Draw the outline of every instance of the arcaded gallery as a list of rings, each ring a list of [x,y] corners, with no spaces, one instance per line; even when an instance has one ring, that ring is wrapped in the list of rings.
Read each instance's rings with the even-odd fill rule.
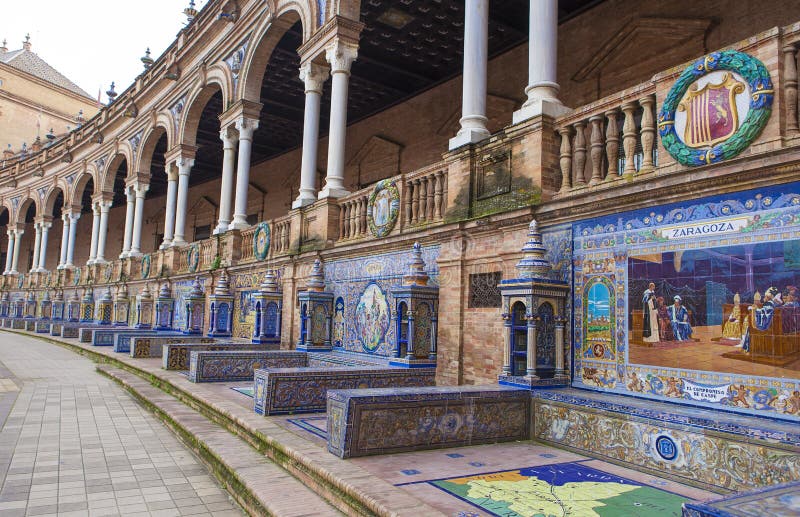
[[[309,492],[307,514],[509,516],[562,515],[800,515],[800,130],[797,117],[800,8],[795,1],[475,0],[210,0],[200,9],[186,7],[187,22],[161,56],[146,57],[134,84],[112,86],[99,112],[31,147],[4,142],[0,174],[1,335],[39,336],[86,356],[158,414],[165,395],[237,436],[248,449]],[[234,500],[249,514],[297,515],[279,501],[291,496],[257,488],[262,477],[193,435],[177,418],[171,426],[214,472]]]

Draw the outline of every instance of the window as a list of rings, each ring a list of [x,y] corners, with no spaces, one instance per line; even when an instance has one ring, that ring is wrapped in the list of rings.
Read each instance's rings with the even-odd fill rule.
[[[163,233],[156,233],[155,236],[154,246],[153,249],[157,251],[163,242],[164,237]]]
[[[258,224],[259,220],[258,214],[251,214],[246,217],[247,224],[251,226]]]
[[[195,226],[195,232],[194,239],[195,241],[209,238],[211,234],[211,225],[205,225],[201,226]]]
[[[469,308],[499,308],[502,304],[501,294],[498,285],[502,278],[502,272],[493,272],[489,273],[469,274],[469,283],[470,287],[468,305]]]

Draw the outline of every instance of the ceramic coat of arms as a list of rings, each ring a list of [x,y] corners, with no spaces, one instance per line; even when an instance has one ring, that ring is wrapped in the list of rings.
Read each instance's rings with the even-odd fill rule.
[[[149,276],[151,267],[151,256],[148,254],[142,257],[141,268],[141,278],[146,280]]]
[[[697,166],[720,162],[738,155],[755,140],[764,128],[770,116],[774,93],[772,82],[768,71],[761,61],[745,53],[733,50],[725,50],[712,53],[696,61],[681,74],[665,99],[659,115],[659,132],[665,149],[680,163],[687,166]]]
[[[372,234],[376,237],[381,238],[389,234],[394,227],[398,217],[399,211],[399,192],[394,182],[389,180],[383,180],[378,182],[369,198],[367,206],[367,223]]]
[[[254,255],[257,260],[264,260],[268,255],[270,243],[270,229],[268,224],[264,222],[260,222],[256,228],[253,240],[253,247]]]

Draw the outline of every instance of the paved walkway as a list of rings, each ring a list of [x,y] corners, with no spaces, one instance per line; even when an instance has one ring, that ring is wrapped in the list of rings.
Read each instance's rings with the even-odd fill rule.
[[[142,515],[165,516],[188,515],[241,516],[242,512],[210,475],[208,471],[174,435],[118,385],[96,373],[94,363],[60,347],[31,338],[0,333],[0,514],[4,517],[28,515]]]

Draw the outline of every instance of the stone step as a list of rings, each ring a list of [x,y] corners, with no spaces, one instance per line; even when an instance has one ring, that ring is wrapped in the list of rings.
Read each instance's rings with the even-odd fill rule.
[[[298,516],[330,516],[343,514],[289,473],[269,460],[246,443],[173,397],[156,388],[138,376],[108,365],[98,365],[98,371],[118,382],[167,424],[209,467],[237,501],[253,515]]]

